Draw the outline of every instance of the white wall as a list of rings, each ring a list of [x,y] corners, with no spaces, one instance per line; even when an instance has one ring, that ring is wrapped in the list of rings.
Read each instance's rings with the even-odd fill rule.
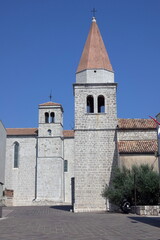
[[[36,137],[27,136],[25,137],[21,136],[23,137],[18,136],[20,137],[8,137],[7,140],[6,162],[6,166],[5,171],[6,171],[5,182],[6,182],[5,187],[10,190],[14,191],[13,205],[31,205],[32,202],[35,197],[35,181],[36,159]],[[14,145],[15,141],[19,143],[19,166],[18,168],[14,168]]]
[[[1,201],[3,193],[3,187],[2,183],[3,185],[5,182],[5,163],[6,147],[6,131],[1,121],[0,122],[0,181],[2,184],[1,183],[0,186],[0,203],[1,205]]]
[[[65,197],[65,202],[67,203],[71,203],[71,178],[74,177],[74,138],[65,138],[64,141],[64,160],[67,160],[68,162],[68,171],[64,173],[65,185],[64,183]]]

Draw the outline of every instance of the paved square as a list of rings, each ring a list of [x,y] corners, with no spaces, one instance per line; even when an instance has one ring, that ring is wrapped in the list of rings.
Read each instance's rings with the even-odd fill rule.
[[[64,240],[129,240],[160,240],[160,217],[141,217],[131,214],[127,215],[123,214],[107,213],[74,213],[67,211],[70,208],[65,207],[65,211],[62,207],[52,207],[46,206],[44,207],[7,207],[3,208],[3,217],[0,221],[0,239],[3,240]]]

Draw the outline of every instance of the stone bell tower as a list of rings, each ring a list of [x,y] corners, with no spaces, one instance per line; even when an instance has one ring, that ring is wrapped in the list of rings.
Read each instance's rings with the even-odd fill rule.
[[[105,200],[102,196],[102,192],[106,184],[109,184],[113,167],[116,163],[117,159],[116,142],[117,111],[116,102],[116,89],[117,85],[114,81],[114,73],[105,47],[95,18],[93,17],[92,22],[86,43],[85,44],[78,68],[76,74],[76,82],[74,85],[75,107],[75,177],[74,212],[95,211],[106,210],[106,204]]]
[[[63,173],[64,175],[63,166],[63,144],[62,140],[63,134],[63,110],[61,105],[56,103],[50,102],[39,105],[39,124],[38,131],[37,154],[37,187],[36,191],[37,193],[36,199],[37,201],[59,203],[64,201],[64,178]]]

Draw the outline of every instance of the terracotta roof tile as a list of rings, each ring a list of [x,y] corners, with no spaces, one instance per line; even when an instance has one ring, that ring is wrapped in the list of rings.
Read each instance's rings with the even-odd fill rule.
[[[154,153],[158,150],[157,141],[155,140],[149,140],[145,141],[119,141],[118,144],[119,153]]]
[[[65,138],[69,137],[67,138],[74,137],[74,130],[65,130],[63,131],[63,135]]]
[[[95,18],[92,22],[89,34],[83,50],[83,52],[78,66],[77,73],[84,70],[89,69],[103,69],[111,71],[113,71],[104,43],[97,24],[95,20]]]
[[[151,119],[118,119],[118,128],[121,129],[156,129],[156,123]]]
[[[52,102],[45,102],[47,103],[39,104],[39,106],[61,106],[61,104]]]
[[[7,134],[8,136],[19,135],[35,135],[36,137],[38,129],[36,128],[7,128],[6,131],[7,129]]]
[[[6,129],[7,131],[7,135],[10,136],[17,136],[15,135],[19,136],[32,135],[36,135],[34,136],[38,135],[38,129],[36,128],[8,128]],[[63,136],[66,138],[74,137],[74,130],[64,130],[63,132]]]

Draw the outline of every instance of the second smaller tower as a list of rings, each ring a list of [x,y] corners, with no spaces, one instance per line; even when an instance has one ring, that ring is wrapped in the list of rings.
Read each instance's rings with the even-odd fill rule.
[[[63,155],[63,138],[62,140],[63,134],[63,109],[61,105],[56,103],[49,102],[39,105],[39,125],[38,130],[37,153],[37,201],[50,201],[55,203],[64,201],[64,195],[63,192],[64,186]]]

